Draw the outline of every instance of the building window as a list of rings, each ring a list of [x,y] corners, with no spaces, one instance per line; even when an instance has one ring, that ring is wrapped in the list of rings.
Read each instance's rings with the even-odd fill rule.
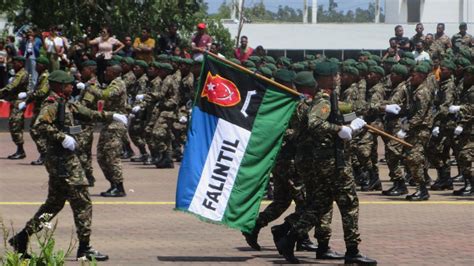
[[[416,23],[420,22],[421,12],[421,0],[406,0],[407,4],[407,22],[410,23]]]

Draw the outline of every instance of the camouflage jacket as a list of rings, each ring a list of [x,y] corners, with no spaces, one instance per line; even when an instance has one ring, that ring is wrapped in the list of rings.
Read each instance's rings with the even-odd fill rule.
[[[111,112],[124,114],[127,113],[126,106],[127,99],[126,88],[125,84],[121,77],[116,77],[105,89],[101,90],[96,88],[91,87],[90,92],[94,95],[99,99],[104,101],[104,105],[103,109],[106,111],[111,111]]]
[[[147,75],[145,74],[144,74],[139,78],[138,78],[132,86],[132,87],[129,94],[130,99],[130,103],[132,106],[135,105],[135,99],[136,95],[141,94],[146,94],[149,92],[148,79]]]
[[[433,99],[431,91],[428,85],[427,79],[414,90],[410,94],[410,102],[409,107],[407,110],[407,117],[408,119],[405,130],[409,133],[413,132],[417,132],[420,130],[431,128],[432,118],[432,109]]]
[[[381,110],[381,107],[387,104],[388,97],[389,93],[386,88],[384,83],[381,81],[370,88],[369,90],[368,110],[365,119],[368,123],[376,121],[381,121],[382,117],[385,112]]]
[[[49,94],[49,84],[48,79],[49,75],[48,70],[45,70],[38,78],[37,83],[33,91],[30,91],[26,99],[26,103],[34,103],[34,114],[38,114],[41,108],[41,105]]]
[[[454,124],[454,118],[448,111],[449,106],[453,105],[457,97],[456,88],[454,81],[454,77],[440,83],[440,88],[435,95],[434,100],[434,126],[442,126],[442,128],[454,129],[455,125]]]
[[[191,109],[194,98],[194,75],[190,72],[187,76],[183,77],[180,83],[179,89],[179,93],[180,97],[179,106],[181,107],[185,106],[187,109]]]
[[[159,91],[149,94],[149,99],[148,96],[145,105],[154,105],[158,107],[163,111],[176,111],[179,101],[179,84],[173,75],[169,75],[163,80],[161,88]]]
[[[24,67],[21,70],[16,73],[14,77],[12,82],[4,87],[5,88],[0,89],[0,99],[5,99],[5,100],[10,102],[15,105],[16,105],[23,100],[18,100],[18,94],[21,92],[27,92],[28,90],[28,82],[29,84],[28,75]]]
[[[366,114],[367,110],[367,105],[365,99],[365,95],[366,94],[362,95],[360,93],[360,88],[359,83],[353,83],[353,84],[348,87],[350,88],[345,89],[341,92],[340,101],[351,104],[352,108],[352,109],[358,116],[362,116]],[[363,90],[365,94],[366,89],[365,86]]]
[[[453,48],[456,52],[463,48],[470,48],[473,41],[473,36],[467,33],[463,36],[459,33],[458,33],[454,35],[453,35],[451,39]]]
[[[463,132],[470,133],[472,129],[474,121],[474,85],[472,86],[463,88],[460,94],[459,99],[456,103],[456,105],[460,105],[461,109],[458,116],[458,124],[464,128]]]
[[[398,104],[401,108],[400,114],[396,115],[388,113],[385,114],[384,119],[384,126],[387,132],[396,133],[400,128],[400,117],[406,113],[410,103],[410,100],[408,88],[408,81],[404,81],[399,84],[392,90],[387,103],[392,104]]]

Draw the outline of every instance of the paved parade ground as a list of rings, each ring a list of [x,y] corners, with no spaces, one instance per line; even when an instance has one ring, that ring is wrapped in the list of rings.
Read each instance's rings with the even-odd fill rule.
[[[94,171],[98,182],[90,191],[93,203],[92,245],[100,251],[109,255],[111,260],[100,265],[146,265],[176,263],[183,264],[193,263],[207,265],[226,263],[235,264],[277,264],[286,262],[275,249],[269,227],[263,228],[258,239],[263,251],[254,251],[248,247],[240,232],[220,226],[199,221],[196,217],[173,210],[178,169],[162,170],[124,161],[125,186],[128,196],[124,198],[104,198],[97,195],[109,187],[94,158]],[[430,201],[419,203],[406,202],[403,198],[388,198],[377,192],[359,193],[361,203],[360,210],[361,252],[377,260],[382,265],[474,265],[474,197],[461,198],[452,196],[451,191],[432,192]],[[0,140],[0,217],[10,229],[20,230],[46,198],[48,177],[44,166],[30,166],[30,161],[36,159],[38,155],[28,133],[25,134],[27,158],[19,161],[6,160],[6,156],[13,152],[15,148],[7,132],[1,132]],[[71,236],[75,237],[71,208],[67,205],[57,218],[56,240],[58,249],[67,249]],[[336,251],[345,252],[339,213],[335,210],[333,221],[333,234],[330,244]],[[342,264],[343,261],[325,261],[315,260],[315,253],[297,251],[297,256],[306,264]],[[389,187],[386,165],[381,165],[380,173],[384,188]],[[74,261],[76,248],[68,259],[68,265],[80,265]],[[5,248],[2,240],[0,254],[4,254]],[[32,237],[32,247],[37,250],[37,244]],[[282,223],[281,218],[272,224]],[[269,203],[263,202],[262,209]],[[414,188],[410,186],[410,192],[414,192]],[[433,169],[429,172],[435,177]]]

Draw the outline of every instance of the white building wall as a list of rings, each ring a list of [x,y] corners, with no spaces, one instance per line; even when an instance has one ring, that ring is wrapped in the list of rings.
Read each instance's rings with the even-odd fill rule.
[[[407,21],[407,6],[405,1],[403,0],[385,0],[385,23],[393,24],[402,23],[406,23]]]

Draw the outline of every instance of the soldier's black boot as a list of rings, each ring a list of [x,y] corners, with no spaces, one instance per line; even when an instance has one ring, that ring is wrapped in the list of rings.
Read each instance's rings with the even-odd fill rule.
[[[453,182],[464,182],[464,178],[463,177],[462,172],[459,165],[457,165],[458,173],[459,174],[453,177],[452,178]]]
[[[104,197],[125,197],[126,195],[124,190],[123,189],[123,183],[119,183],[119,184],[112,183],[110,188],[106,191],[105,192],[101,192],[100,195]],[[122,185],[121,186],[121,187],[118,186]]]
[[[90,187],[94,187],[96,179],[95,178],[93,175],[86,175],[86,177],[88,181],[88,186]]]
[[[314,244],[310,239],[308,234],[306,234],[302,239],[298,239],[296,245],[296,251],[308,251],[315,252],[317,249],[317,245]]]
[[[453,183],[451,178],[450,177],[450,171],[449,167],[444,166],[446,167],[437,168],[438,178],[431,187],[431,190],[437,191],[444,190],[452,190],[453,188]]]
[[[368,184],[366,188],[368,190],[361,190],[364,191],[382,191],[382,185],[379,176],[378,172],[372,169],[369,172],[369,176],[370,178]]]
[[[316,259],[331,260],[335,260],[344,259],[344,255],[333,250],[329,247],[328,242],[319,242],[318,245],[318,247],[316,251]]]
[[[243,236],[244,236],[246,241],[249,246],[255,250],[260,251],[261,249],[260,245],[258,243],[258,237],[260,230],[263,227],[257,223],[252,231],[253,232],[248,233],[242,232]]]
[[[27,252],[28,243],[29,241],[29,237],[28,233],[24,230],[22,230],[14,236],[8,240],[9,243],[17,253],[22,253],[21,257],[24,259],[30,258],[30,256]]]
[[[408,195],[406,198],[407,200],[412,201],[421,201],[428,200],[430,196],[427,187],[426,189],[426,184],[423,182],[419,184],[417,188],[417,191],[411,195]]]
[[[17,145],[17,151],[13,154],[9,155],[7,158],[12,160],[16,160],[25,158],[26,156],[24,149],[22,144],[18,144],[20,145]]]
[[[30,164],[33,165],[43,165],[44,163],[44,158],[45,158],[44,154],[40,154],[39,158],[37,160],[33,161],[32,160]]]
[[[297,239],[297,234],[293,230],[289,230],[286,234],[281,237],[278,242],[275,242],[275,244],[279,253],[284,256],[287,262],[294,264],[299,264],[299,260],[294,256],[294,252],[295,246]]]
[[[162,159],[155,164],[156,167],[161,169],[168,168],[174,168],[174,164],[171,153],[169,152],[163,152],[163,156]]]
[[[351,247],[347,249],[344,259],[344,264],[349,264],[349,265],[353,264],[358,265],[377,265],[377,261],[368,257],[362,255],[359,251],[357,247]]]
[[[148,152],[147,154],[146,147],[144,146],[140,147],[139,148],[140,154],[137,156],[135,156],[130,159],[132,163],[133,162],[142,162],[146,161],[148,157]]]
[[[280,225],[276,225],[272,227],[271,226],[271,231],[275,245],[281,238],[287,234],[291,227],[289,223],[285,221],[284,223]],[[279,250],[278,250],[281,256],[282,254],[280,250]]]
[[[361,191],[369,191],[368,187],[369,187],[370,180],[370,176],[368,171],[362,171],[362,172],[359,177],[360,180],[359,181],[361,187]]]
[[[158,158],[157,157],[159,153],[158,152],[150,151],[150,156],[142,163],[145,165],[153,165],[160,159]]]
[[[79,245],[76,258],[78,259],[76,260],[87,260],[92,262],[93,258],[97,261],[105,261],[109,259],[108,255],[103,254],[96,250],[92,248],[88,242],[84,242],[80,241]]]
[[[385,193],[383,193],[383,195],[388,196],[398,196],[406,194],[408,194],[408,190],[404,180],[398,180],[394,182],[394,188],[391,190],[385,191]]]
[[[472,185],[473,180],[474,178],[473,178],[469,176],[464,176],[464,181],[465,185],[461,189],[454,191],[453,190],[453,195],[460,196],[469,196],[473,194],[474,192]]]
[[[405,169],[406,172],[404,178],[407,184],[409,184],[411,186],[416,186],[415,180],[413,179],[412,175],[409,171],[408,169]]]

